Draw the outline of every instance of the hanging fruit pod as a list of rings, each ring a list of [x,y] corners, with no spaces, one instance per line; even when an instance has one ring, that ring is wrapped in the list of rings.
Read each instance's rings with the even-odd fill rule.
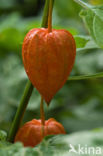
[[[23,146],[29,146],[33,147],[40,143],[42,140],[44,136],[51,135],[64,134],[65,134],[65,131],[63,126],[61,125],[63,124],[61,124],[54,119],[53,118],[49,118],[51,119],[45,121],[44,130],[44,135],[43,137],[42,135],[42,125],[41,120],[38,120],[34,119],[26,123],[21,127],[17,133],[15,138],[15,142],[21,142],[25,145]]]
[[[40,28],[38,29],[32,29],[26,36],[23,43],[22,54],[24,66],[27,74],[34,87],[36,87],[39,92],[48,104],[49,104],[51,100],[58,90],[63,86],[67,79],[73,67],[75,59],[76,52],[76,48],[75,41],[71,33],[65,30],[58,30],[52,29],[52,31],[48,33],[48,29],[44,28]]]

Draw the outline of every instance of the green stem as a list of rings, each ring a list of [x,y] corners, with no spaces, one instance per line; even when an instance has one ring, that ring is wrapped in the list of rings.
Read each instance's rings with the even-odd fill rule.
[[[84,8],[86,9],[90,9],[91,7],[91,6],[84,2],[80,0],[73,0]]]
[[[29,80],[28,80],[27,84],[25,88],[24,93],[22,97],[18,108],[12,124],[8,137],[8,141],[10,142],[14,142],[14,139],[17,132],[19,128],[25,112],[27,106],[33,90],[33,86]],[[48,18],[49,6],[49,2],[51,1],[47,0],[46,0],[45,4],[44,13],[41,26],[47,28],[48,24]]]
[[[46,0],[45,4],[44,9],[43,17],[41,27],[43,27],[47,28],[48,26],[48,18],[49,6],[49,0]]]
[[[50,0],[49,6],[49,10],[48,21],[48,31],[49,33],[52,32],[52,14],[53,6],[53,2],[54,1]]]
[[[33,86],[29,80],[26,85],[24,93],[22,97],[18,108],[14,119],[8,136],[8,141],[13,142],[16,134],[19,128],[23,117],[27,106],[29,100],[33,90]]]
[[[46,28],[48,27],[48,14],[49,14],[50,0],[46,0],[46,2],[45,2],[44,13],[43,13],[43,20],[42,20],[42,23],[41,26]],[[53,5],[54,5],[54,0],[52,0],[52,4],[51,4],[51,7],[53,8]],[[46,24],[46,25],[45,24]],[[44,25],[45,25],[45,26]]]

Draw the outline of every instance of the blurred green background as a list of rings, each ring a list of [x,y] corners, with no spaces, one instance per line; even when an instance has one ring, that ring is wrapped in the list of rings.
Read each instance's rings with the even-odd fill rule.
[[[27,77],[23,67],[21,53],[22,49],[22,45],[24,37],[29,30],[33,28],[40,27],[40,22],[41,24],[44,2],[44,0],[0,0],[0,129],[8,131],[10,127],[21,98],[25,85],[27,81]],[[48,108],[45,103],[45,111],[46,119],[52,117],[61,122],[64,126],[67,132],[70,133],[76,131],[91,129],[103,126],[103,79],[92,79],[88,80],[68,81],[64,86],[56,95]],[[70,31],[74,35],[89,35],[87,30],[83,22],[79,16],[79,13],[82,8],[72,0],[55,0],[55,4],[53,14],[53,27],[59,29],[64,28]],[[103,50],[99,49],[94,49],[92,50],[84,50],[77,53],[75,64],[73,69],[71,75],[75,75],[92,74],[103,71]],[[40,118],[39,108],[40,106],[40,95],[35,88],[31,98],[23,120],[23,123],[30,120],[34,118]],[[103,0],[88,0],[88,2],[94,5],[97,5],[103,3]],[[83,1],[87,2],[87,0]]]

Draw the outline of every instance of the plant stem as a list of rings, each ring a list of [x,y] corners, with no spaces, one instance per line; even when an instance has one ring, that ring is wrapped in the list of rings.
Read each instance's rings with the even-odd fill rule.
[[[14,139],[17,132],[19,128],[25,112],[27,106],[33,90],[33,86],[29,80],[28,81],[27,83],[22,97],[18,108],[12,124],[7,140],[10,142],[14,142]],[[49,6],[50,1],[48,0],[46,0],[45,5],[43,17],[41,26],[47,28],[48,24],[48,20]]]
[[[45,117],[43,103],[43,97],[41,95],[41,100],[40,109],[41,121],[42,128],[41,126],[42,139],[43,137],[44,139],[45,134],[44,136],[44,131],[45,121]]]
[[[84,8],[86,9],[90,9],[90,5],[89,5],[86,3],[80,0],[73,0]]]
[[[48,20],[49,6],[49,2],[50,4],[49,0],[46,0],[45,4],[44,9],[43,17],[41,27],[43,27],[47,28],[48,26]]]
[[[23,117],[27,106],[29,100],[33,90],[33,86],[30,81],[28,81],[25,88],[24,93],[22,97],[18,108],[14,119],[8,136],[8,141],[13,142],[14,140],[14,138],[19,128]]]
[[[42,125],[45,125],[45,117],[43,104],[43,97],[41,95],[41,100],[40,109],[41,121]]]
[[[53,0],[50,0],[49,6],[49,10],[48,21],[48,31],[49,33],[52,32],[52,16],[53,4]]]

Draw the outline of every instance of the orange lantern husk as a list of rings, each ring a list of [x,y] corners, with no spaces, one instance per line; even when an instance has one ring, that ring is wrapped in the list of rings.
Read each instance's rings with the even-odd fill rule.
[[[52,32],[48,32],[48,28],[35,28],[30,31],[26,36],[23,43],[22,52],[23,61],[26,72],[29,78],[32,83],[37,89],[42,96],[45,101],[46,101],[48,105],[53,97],[57,92],[65,83],[68,77],[69,76],[74,64],[76,53],[76,46],[75,41],[71,33],[66,30],[58,30],[52,29]]]
[[[42,125],[41,120],[38,120],[34,119],[24,124],[25,125],[21,127],[17,133],[15,138],[15,142],[22,142],[24,146],[29,146],[33,147],[40,143],[45,136],[50,135],[65,134],[65,131],[63,126],[61,125],[63,124],[61,124],[54,119],[52,118],[48,119],[50,120],[45,121],[44,130],[44,137],[42,134]]]

